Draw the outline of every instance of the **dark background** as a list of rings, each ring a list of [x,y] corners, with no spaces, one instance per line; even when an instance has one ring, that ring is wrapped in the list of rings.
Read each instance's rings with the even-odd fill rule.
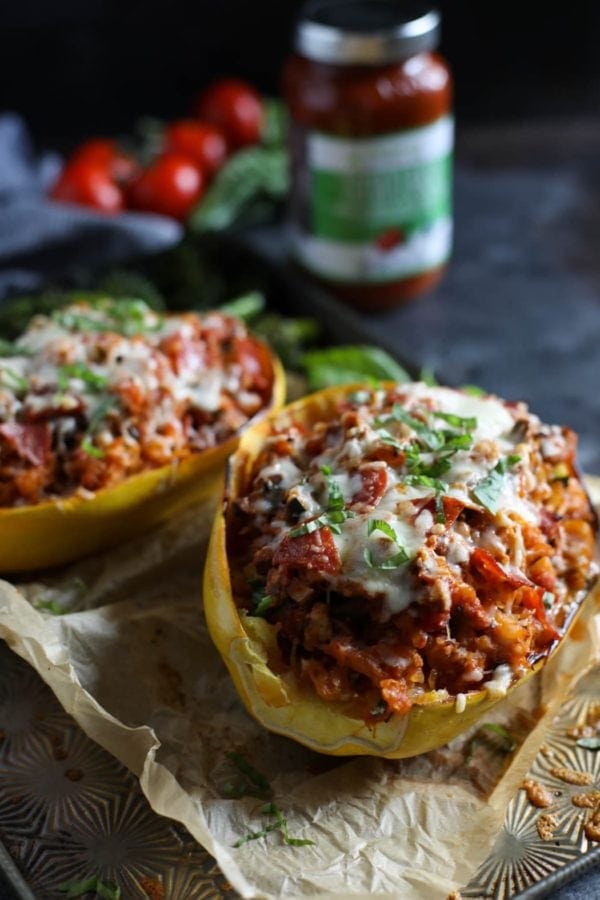
[[[66,145],[85,135],[126,132],[139,114],[173,117],[186,113],[192,95],[211,78],[227,74],[244,76],[266,91],[276,92],[280,67],[288,49],[293,18],[301,3],[296,0],[195,0],[51,0],[5,0],[0,5],[0,107],[24,113],[39,143]],[[562,3],[473,0],[442,0],[444,35],[442,49],[456,71],[458,123],[600,114],[600,3],[578,0]]]

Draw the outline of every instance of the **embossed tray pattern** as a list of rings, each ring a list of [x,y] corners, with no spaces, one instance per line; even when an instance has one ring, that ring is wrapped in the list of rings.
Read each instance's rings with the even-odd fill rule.
[[[141,791],[136,778],[110,755],[86,737],[71,718],[66,715],[38,675],[0,643],[0,837],[35,897],[51,900],[64,896],[58,885],[68,880],[80,880],[94,874],[121,887],[123,898],[150,898],[156,900],[193,900],[236,897],[211,858],[180,825],[153,813]],[[600,753],[581,748],[565,732],[577,722],[584,722],[590,707],[600,699],[600,667],[584,678],[573,697],[566,703],[532,769],[531,776],[551,789],[557,801],[551,809],[559,821],[552,841],[541,841],[535,824],[542,811],[530,805],[524,792],[519,792],[508,809],[505,824],[491,852],[470,885],[463,892],[463,897],[506,900],[586,853],[591,846],[583,830],[590,810],[574,807],[571,797],[585,789],[557,779],[550,770],[557,766],[594,774],[596,789],[600,784]]]

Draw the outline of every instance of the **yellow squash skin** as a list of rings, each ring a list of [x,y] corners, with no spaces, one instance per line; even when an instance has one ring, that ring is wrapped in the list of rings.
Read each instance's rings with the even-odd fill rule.
[[[100,490],[90,497],[75,496],[34,505],[0,509],[0,573],[15,573],[51,567],[71,562],[90,554],[116,545],[166,520],[182,509],[218,494],[221,476],[227,458],[237,447],[240,435],[235,435],[218,446],[195,454],[178,463],[140,472],[115,485]],[[280,361],[269,351],[272,368],[272,392],[269,406],[258,417],[281,406],[285,397],[285,376]]]
[[[330,415],[341,398],[350,391],[361,389],[363,384],[326,389],[288,406],[277,414],[264,419],[244,433],[237,451],[230,460],[225,499],[217,513],[212,531],[204,575],[204,608],[210,634],[228,668],[237,690],[249,713],[267,729],[293,739],[315,751],[336,756],[357,755],[372,755],[391,759],[411,757],[442,746],[475,723],[502,698],[483,690],[466,695],[466,707],[462,713],[457,713],[455,699],[443,699],[435,692],[428,693],[404,716],[394,715],[389,721],[368,727],[363,720],[350,716],[342,703],[324,702],[315,692],[299,683],[292,672],[279,676],[269,667],[268,660],[277,658],[276,629],[263,619],[240,614],[233,598],[226,549],[227,496],[236,497],[243,491],[255,460],[275,418],[278,424],[285,423],[287,416],[308,426]],[[511,690],[531,676],[531,670]]]

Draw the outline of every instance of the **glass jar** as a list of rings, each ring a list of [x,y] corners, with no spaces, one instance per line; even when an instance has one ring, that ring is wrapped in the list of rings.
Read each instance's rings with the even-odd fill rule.
[[[294,53],[283,68],[283,92],[291,116],[292,186],[290,201],[291,236],[294,255],[302,266],[346,300],[363,309],[386,309],[434,285],[440,278],[451,251],[452,232],[451,197],[453,135],[451,74],[445,61],[433,51],[439,40],[440,14],[426,3],[388,0],[314,0],[303,7],[294,34]]]

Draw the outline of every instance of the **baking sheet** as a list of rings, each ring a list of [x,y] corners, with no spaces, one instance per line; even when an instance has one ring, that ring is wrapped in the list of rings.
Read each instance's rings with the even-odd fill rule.
[[[215,858],[227,879],[242,896],[365,896],[440,899],[469,881],[500,829],[508,803],[534,759],[547,726],[581,672],[581,659],[590,664],[599,657],[600,631],[597,596],[585,603],[585,623],[543,670],[543,676],[524,685],[496,715],[520,741],[508,765],[501,754],[486,754],[478,744],[469,763],[470,738],[459,739],[448,748],[413,760],[393,762],[371,759],[331,760],[264,731],[247,716],[208,637],[201,612],[202,558],[212,511],[209,505],[186,513],[153,534],[39,581],[18,586],[0,583],[0,632],[11,648],[34,667],[85,732],[136,774],[153,810],[179,820]],[[226,753],[240,752],[268,777],[293,837],[314,840],[314,846],[286,846],[279,831],[235,849],[236,840],[272,821],[260,811],[265,801],[254,798],[223,799],[223,788],[236,774]],[[57,616],[34,607],[51,603],[64,604],[65,614]]]

